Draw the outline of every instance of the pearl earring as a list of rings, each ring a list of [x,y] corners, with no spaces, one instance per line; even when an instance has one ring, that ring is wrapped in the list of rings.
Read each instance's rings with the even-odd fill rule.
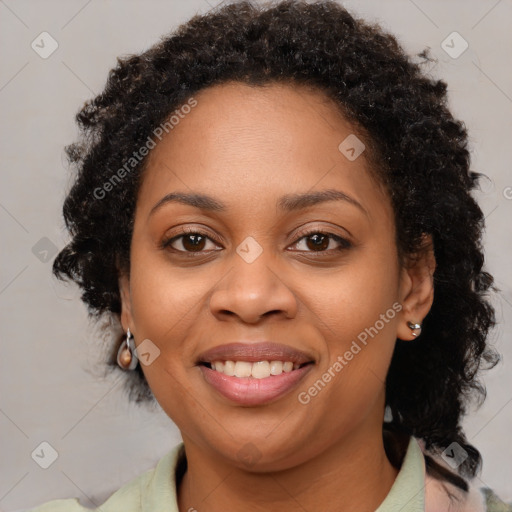
[[[135,345],[131,346],[131,341],[133,337],[128,327],[126,337],[119,348],[117,356],[117,362],[120,367],[124,370],[133,370],[136,368],[138,361]]]

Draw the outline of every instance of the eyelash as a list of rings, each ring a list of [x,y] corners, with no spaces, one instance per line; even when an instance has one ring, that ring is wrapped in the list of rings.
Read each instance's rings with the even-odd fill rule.
[[[165,239],[161,242],[160,247],[162,249],[170,249],[174,252],[186,255],[189,257],[195,257],[210,251],[186,251],[175,249],[170,246],[173,242],[187,235],[192,234],[199,235],[208,239],[220,245],[220,241],[213,237],[195,228],[183,228],[180,234],[176,235],[171,238]],[[320,251],[299,251],[317,254],[328,254],[333,251],[337,251],[341,252],[352,247],[352,244],[346,239],[338,235],[331,233],[318,230],[311,230],[302,231],[297,234],[298,239],[291,245],[295,245],[303,239],[314,234],[320,234],[334,240],[340,244],[339,248]]]

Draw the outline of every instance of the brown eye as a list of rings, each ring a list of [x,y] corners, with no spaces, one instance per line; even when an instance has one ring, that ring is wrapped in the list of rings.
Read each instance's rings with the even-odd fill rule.
[[[312,250],[324,250],[328,248],[330,242],[330,238],[323,234],[314,234],[306,237],[306,246]]]
[[[183,247],[188,251],[200,251],[204,249],[206,238],[199,234],[190,234],[180,237],[183,239],[182,242]]]
[[[196,231],[184,231],[182,234],[163,241],[161,244],[161,249],[169,248],[175,252],[180,253],[195,253],[208,252],[217,246],[213,243],[210,237],[203,233]],[[205,248],[209,241],[213,248]]]
[[[293,244],[298,247],[302,242],[304,249],[299,248],[298,251],[311,252],[320,252],[341,251],[349,248],[353,245],[349,241],[339,236],[332,233],[327,233],[316,231],[312,231],[305,233],[301,233],[302,236]],[[332,247],[332,242],[335,246]],[[338,247],[335,247],[337,243]]]

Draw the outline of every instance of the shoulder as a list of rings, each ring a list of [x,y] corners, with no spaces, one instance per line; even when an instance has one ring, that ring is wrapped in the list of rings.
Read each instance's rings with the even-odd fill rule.
[[[512,512],[512,503],[506,503],[499,498],[491,489],[481,486],[478,478],[467,481],[468,489],[466,491],[447,481],[436,478],[426,472],[425,477],[425,512],[437,512],[441,510],[464,512]],[[424,454],[428,456],[441,466],[451,472],[457,474],[456,471],[447,464],[440,455],[425,450],[424,443],[418,439],[417,440]]]
[[[78,498],[53,500],[40,505],[35,508],[27,510],[26,512],[92,512],[92,510],[100,512],[140,512],[148,510],[164,509],[170,512],[177,512],[176,488],[175,483],[175,473],[178,462],[184,455],[183,443],[180,443],[160,459],[156,467],[138,476],[113,493],[107,500],[95,509],[91,509],[81,504]]]
[[[506,503],[501,500],[491,489],[487,488],[481,488],[480,490],[485,498],[486,508],[486,512],[512,512],[512,503]]]
[[[27,511],[28,512],[93,512],[91,511],[112,512],[122,510],[125,512],[140,512],[141,494],[141,489],[154,472],[153,470],[140,475],[123,486],[115,492],[103,503],[93,510],[81,504],[78,498],[62,499],[58,499],[47,502]]]
[[[32,509],[27,510],[26,512],[83,512],[91,509],[88,509],[80,504],[78,498],[73,498],[71,499],[58,499],[47,502]]]

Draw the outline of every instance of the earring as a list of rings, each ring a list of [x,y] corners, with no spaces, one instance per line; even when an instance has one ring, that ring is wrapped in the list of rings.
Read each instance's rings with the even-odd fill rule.
[[[119,348],[117,356],[117,362],[120,367],[124,370],[132,370],[136,368],[138,361],[135,346],[132,347],[130,342],[133,338],[128,327],[126,337]]]
[[[412,334],[415,337],[419,336],[421,334],[421,330],[422,328],[420,323],[407,322],[408,327],[413,331]]]

